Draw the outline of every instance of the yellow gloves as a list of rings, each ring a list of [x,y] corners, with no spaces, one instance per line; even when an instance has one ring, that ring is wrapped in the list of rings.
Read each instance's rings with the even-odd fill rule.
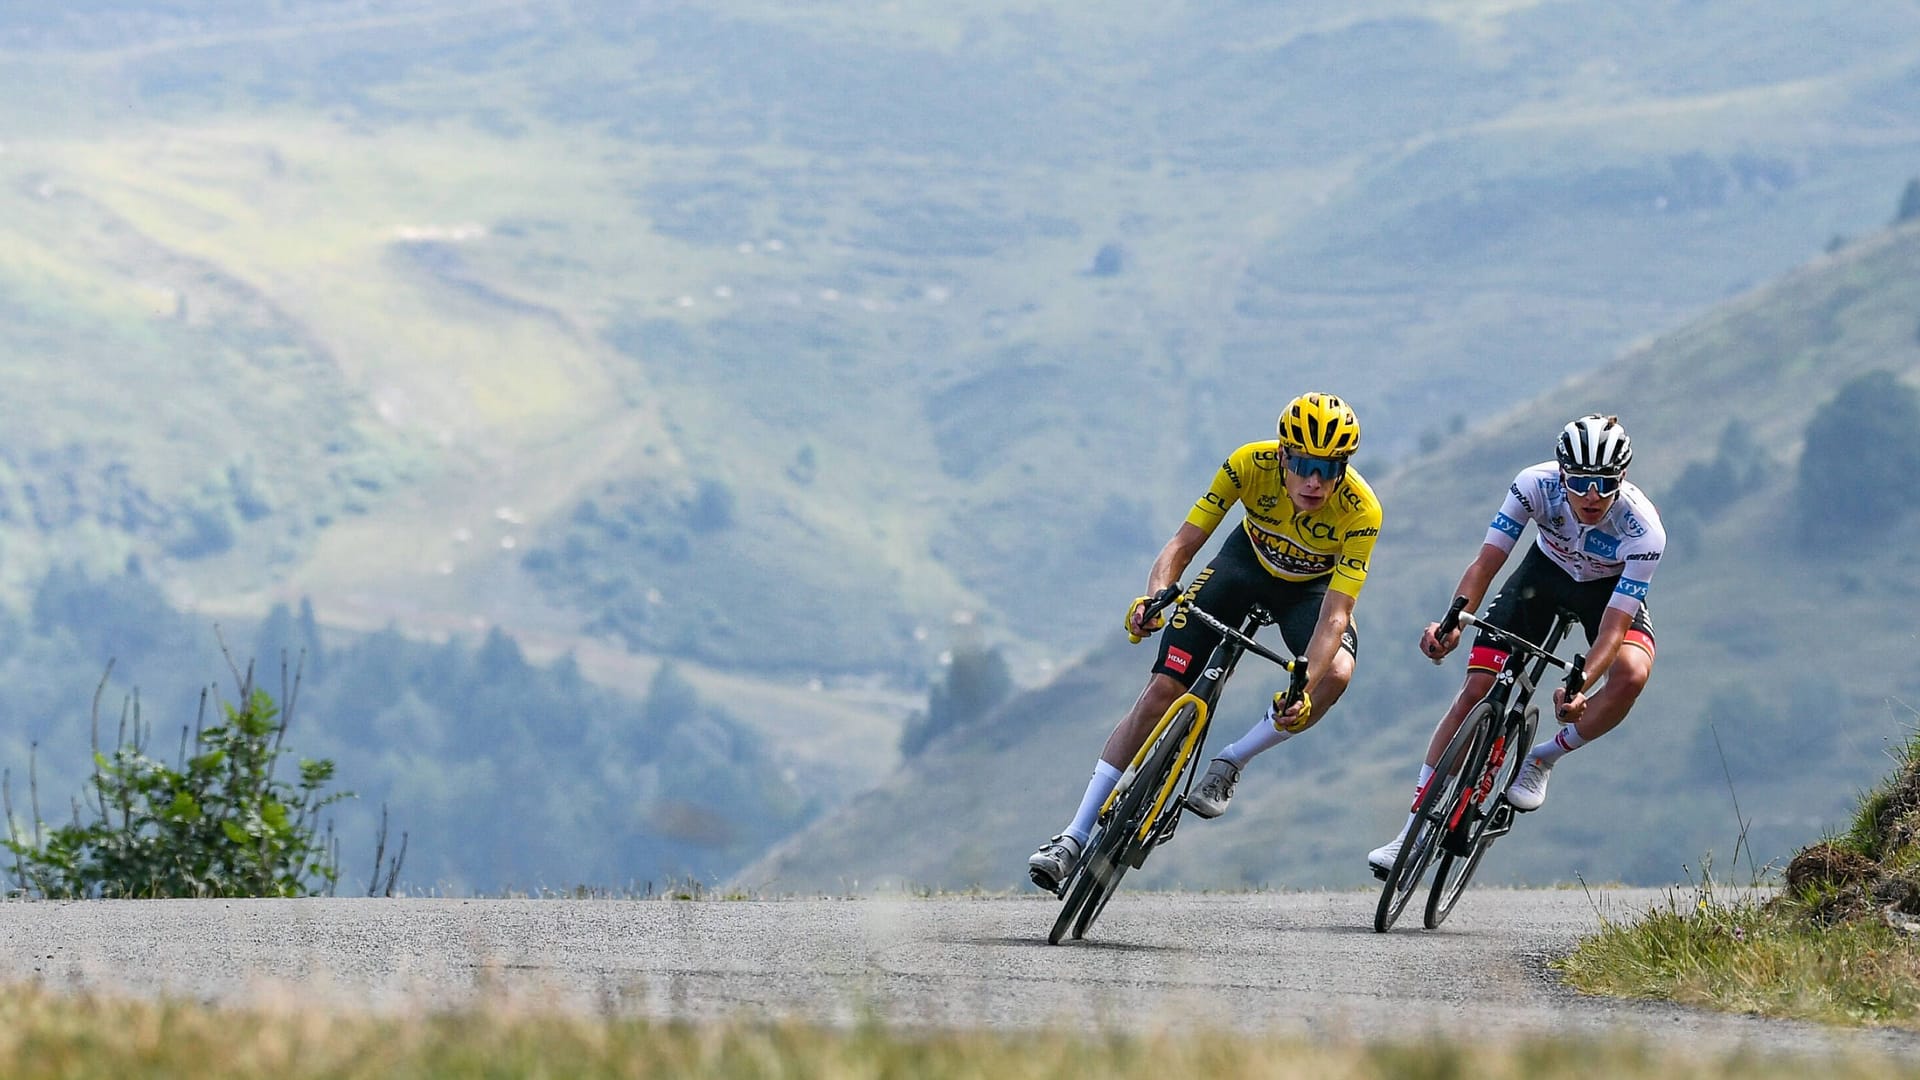
[[[1297,734],[1309,727],[1312,721],[1312,703],[1310,697],[1303,688],[1299,695],[1299,712],[1290,723],[1282,721],[1282,714],[1288,704],[1286,691],[1275,692],[1269,709],[1268,718],[1277,730]]]

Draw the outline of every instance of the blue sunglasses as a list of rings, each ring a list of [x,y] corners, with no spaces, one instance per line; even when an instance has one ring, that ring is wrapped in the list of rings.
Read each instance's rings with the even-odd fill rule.
[[[1567,473],[1563,471],[1561,479],[1564,487],[1572,494],[1583,495],[1611,496],[1618,490],[1621,478],[1617,476],[1608,476]]]
[[[1338,481],[1344,474],[1347,468],[1347,460],[1343,458],[1319,457],[1290,452],[1286,456],[1288,469],[1302,478],[1319,478],[1330,483]]]

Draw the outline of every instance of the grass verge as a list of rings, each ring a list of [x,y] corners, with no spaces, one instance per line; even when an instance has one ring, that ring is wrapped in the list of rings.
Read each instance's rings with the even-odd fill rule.
[[[1355,1045],[1187,1033],[1140,1037],[1092,1033],[918,1033],[872,1026],[843,1030],[792,1024],[741,1022],[700,1025],[487,1011],[396,1018],[302,1010],[297,1003],[244,1011],[214,1009],[186,1003],[62,996],[32,988],[0,991],[0,1075],[25,1080],[89,1076],[153,1076],[314,1078],[579,1077],[809,1078],[813,1077],[1020,1078],[1095,1075],[1124,1079],[1182,1075],[1260,1078],[1389,1077],[1549,1080],[1558,1077],[1682,1078],[1730,1076],[1805,1079],[1810,1062],[1746,1052],[1681,1056],[1645,1043],[1567,1039],[1478,1047],[1419,1044]],[[1893,1060],[1854,1057],[1818,1064],[1821,1075],[1852,1079],[1902,1075]]]
[[[1728,1010],[1852,1025],[1886,1025],[1920,1029],[1920,733],[1902,747],[1894,775],[1864,796],[1848,829],[1801,850],[1788,865],[1783,886],[1772,896],[1743,895],[1729,902],[1717,897],[1709,873],[1688,899],[1676,892],[1635,922],[1608,922],[1556,965],[1568,984],[1588,993],[1661,999]]]
[[[1792,899],[1719,901],[1703,888],[1691,901],[1672,894],[1666,906],[1648,911],[1638,922],[1608,922],[1556,965],[1568,984],[1587,993],[1659,999],[1732,1011],[1854,1025],[1881,1024],[1920,1028],[1920,943],[1890,925],[1860,920],[1825,927],[1807,920]]]

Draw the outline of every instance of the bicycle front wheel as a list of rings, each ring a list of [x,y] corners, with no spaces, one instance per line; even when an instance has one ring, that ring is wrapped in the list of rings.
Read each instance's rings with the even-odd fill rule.
[[[1393,866],[1384,883],[1376,908],[1373,929],[1381,934],[1390,930],[1417,889],[1426,868],[1437,852],[1446,832],[1452,809],[1462,797],[1463,765],[1479,729],[1463,722],[1447,746],[1435,771],[1413,808],[1414,819],[1407,832]]]
[[[1525,756],[1527,747],[1517,745],[1522,735],[1517,724],[1501,724],[1495,704],[1484,701],[1468,714],[1467,722],[1479,733],[1463,774],[1468,783],[1449,830],[1458,833],[1457,843],[1443,844],[1423,918],[1424,927],[1434,930],[1447,918],[1470,881],[1490,840],[1484,833],[1492,818],[1491,810],[1511,782]],[[1490,761],[1498,734],[1503,757],[1497,766]]]
[[[1179,709],[1145,759],[1132,784],[1113,811],[1109,823],[1100,836],[1100,848],[1088,866],[1091,881],[1073,924],[1072,938],[1081,939],[1104,910],[1128,869],[1143,863],[1157,817],[1172,811],[1171,800],[1155,809],[1154,804],[1167,783],[1186,762],[1182,752],[1188,735],[1199,714],[1195,706],[1190,702]],[[1140,839],[1143,832],[1149,839]]]

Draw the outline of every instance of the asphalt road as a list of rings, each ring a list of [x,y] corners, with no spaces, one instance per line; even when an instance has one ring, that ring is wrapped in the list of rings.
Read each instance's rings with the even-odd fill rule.
[[[1044,944],[1057,904],[1040,896],[751,901],[353,899],[0,903],[0,968],[9,979],[71,990],[172,996],[228,1005],[260,1001],[396,1012],[487,1002],[678,1019],[779,1015],[846,1024],[874,1016],[898,1024],[969,1028],[1150,1028],[1185,1024],[1331,1039],[1413,1036],[1435,1027],[1506,1035],[1629,1032],[1690,1047],[1750,1046],[1770,1050],[1870,1049],[1920,1059],[1920,1037],[1903,1033],[1845,1031],[1653,1004],[1586,998],[1561,987],[1545,965],[1606,917],[1628,918],[1668,899],[1661,890],[1486,891],[1471,892],[1441,931],[1407,927],[1382,936],[1371,932],[1372,892],[1120,894],[1084,943]]]

